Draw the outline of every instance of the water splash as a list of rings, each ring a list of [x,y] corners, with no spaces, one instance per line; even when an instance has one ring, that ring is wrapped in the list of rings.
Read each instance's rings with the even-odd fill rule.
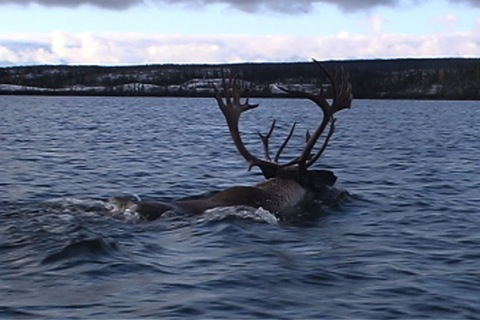
[[[241,206],[230,206],[228,207],[221,207],[208,210],[202,215],[202,220],[209,221],[221,221],[229,219],[239,219],[252,220],[252,221],[270,224],[276,225],[278,224],[278,220],[276,216],[267,210],[260,208],[256,209],[251,207]]]
[[[62,197],[58,198],[55,198],[44,201],[44,204],[53,209],[56,209],[63,213],[73,213],[84,212],[82,213],[98,212],[102,211],[106,209],[106,202],[102,200],[92,199],[83,199],[72,197]]]

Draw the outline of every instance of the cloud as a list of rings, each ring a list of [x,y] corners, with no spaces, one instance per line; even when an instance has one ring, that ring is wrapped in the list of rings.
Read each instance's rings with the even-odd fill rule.
[[[0,0],[0,5],[8,4],[21,5],[26,5],[35,4],[43,6],[52,7],[62,7],[73,8],[84,5],[88,5],[106,9],[120,10],[139,5],[143,4],[146,0],[104,0],[100,1],[90,0]]]
[[[372,15],[370,23],[371,23],[372,31],[375,33],[381,33],[384,25],[386,21],[388,20],[383,17],[379,15]]]
[[[190,0],[104,0],[100,1],[92,0],[0,0],[0,5],[8,4],[21,5],[37,4],[38,5],[52,7],[70,7],[72,8],[84,5],[94,6],[105,9],[117,10],[121,10],[136,6],[150,4],[160,4],[181,5],[185,7],[193,7],[206,6],[214,4],[223,4],[242,11],[253,13],[261,11],[271,11],[295,14],[293,13],[310,12],[316,4],[329,4],[334,5],[345,11],[354,11],[371,8],[379,6],[401,6],[407,4],[416,4],[430,0],[292,0]],[[452,3],[463,3],[474,6],[480,7],[480,0],[448,0]]]
[[[261,36],[239,35],[200,36],[152,35],[133,33],[101,33],[103,34],[54,32],[42,34],[0,34],[0,65],[61,64],[127,65],[138,64],[169,63],[209,63],[309,61],[312,57],[320,60],[339,59],[359,59],[421,57],[480,57],[480,45],[476,31],[471,32],[454,32],[423,36],[401,35],[376,33],[371,35],[356,35],[345,32],[335,36]]]
[[[445,28],[451,29],[456,27],[459,19],[457,15],[452,14],[448,14],[446,15],[437,17],[432,20],[432,22]]]
[[[476,7],[480,7],[480,0],[450,0],[450,2],[458,4],[460,3],[464,3],[468,5],[471,5]]]

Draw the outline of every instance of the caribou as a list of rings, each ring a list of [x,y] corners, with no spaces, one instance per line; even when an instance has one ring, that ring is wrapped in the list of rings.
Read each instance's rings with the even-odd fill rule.
[[[215,99],[225,119],[233,142],[241,156],[247,161],[249,168],[258,167],[266,180],[250,186],[234,186],[205,197],[185,199],[170,202],[144,201],[127,197],[114,197],[109,199],[112,214],[118,214],[128,210],[136,212],[143,218],[149,220],[154,220],[160,217],[166,212],[171,211],[193,215],[201,214],[210,209],[233,206],[245,206],[255,208],[262,208],[281,218],[285,218],[309,204],[327,189],[335,184],[337,178],[333,172],[328,170],[311,169],[324,152],[335,130],[336,113],[344,109],[350,108],[353,96],[351,83],[348,74],[343,67],[338,68],[333,76],[320,62],[312,60],[328,81],[331,97],[327,99],[327,93],[323,86],[318,93],[292,90],[280,87],[286,94],[309,100],[319,107],[322,115],[319,125],[312,134],[307,133],[305,145],[299,156],[280,164],[280,156],[287,145],[290,141],[295,129],[295,122],[292,126],[289,133],[273,157],[270,153],[269,140],[275,128],[275,119],[271,125],[270,130],[264,135],[259,133],[263,145],[264,153],[264,158],[258,157],[248,150],[243,141],[239,128],[239,123],[242,113],[257,108],[259,104],[251,104],[248,97],[242,97],[245,93],[238,76],[227,77],[222,73],[222,83],[220,88],[214,87]],[[323,136],[323,143],[319,144],[319,139]]]

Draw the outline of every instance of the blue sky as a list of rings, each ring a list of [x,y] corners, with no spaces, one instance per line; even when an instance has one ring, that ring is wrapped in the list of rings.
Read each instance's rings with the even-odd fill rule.
[[[276,62],[340,59],[358,59],[416,57],[480,57],[480,0],[297,0],[116,0],[99,1],[87,0],[0,0],[0,65],[73,64],[124,65],[158,63],[191,63]]]

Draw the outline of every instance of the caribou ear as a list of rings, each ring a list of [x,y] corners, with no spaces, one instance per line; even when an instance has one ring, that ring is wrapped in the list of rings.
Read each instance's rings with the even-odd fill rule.
[[[336,183],[337,178],[333,172],[328,170],[311,170],[307,173],[309,173],[309,179],[312,187],[315,188],[322,187],[326,185],[328,186],[332,186]]]

